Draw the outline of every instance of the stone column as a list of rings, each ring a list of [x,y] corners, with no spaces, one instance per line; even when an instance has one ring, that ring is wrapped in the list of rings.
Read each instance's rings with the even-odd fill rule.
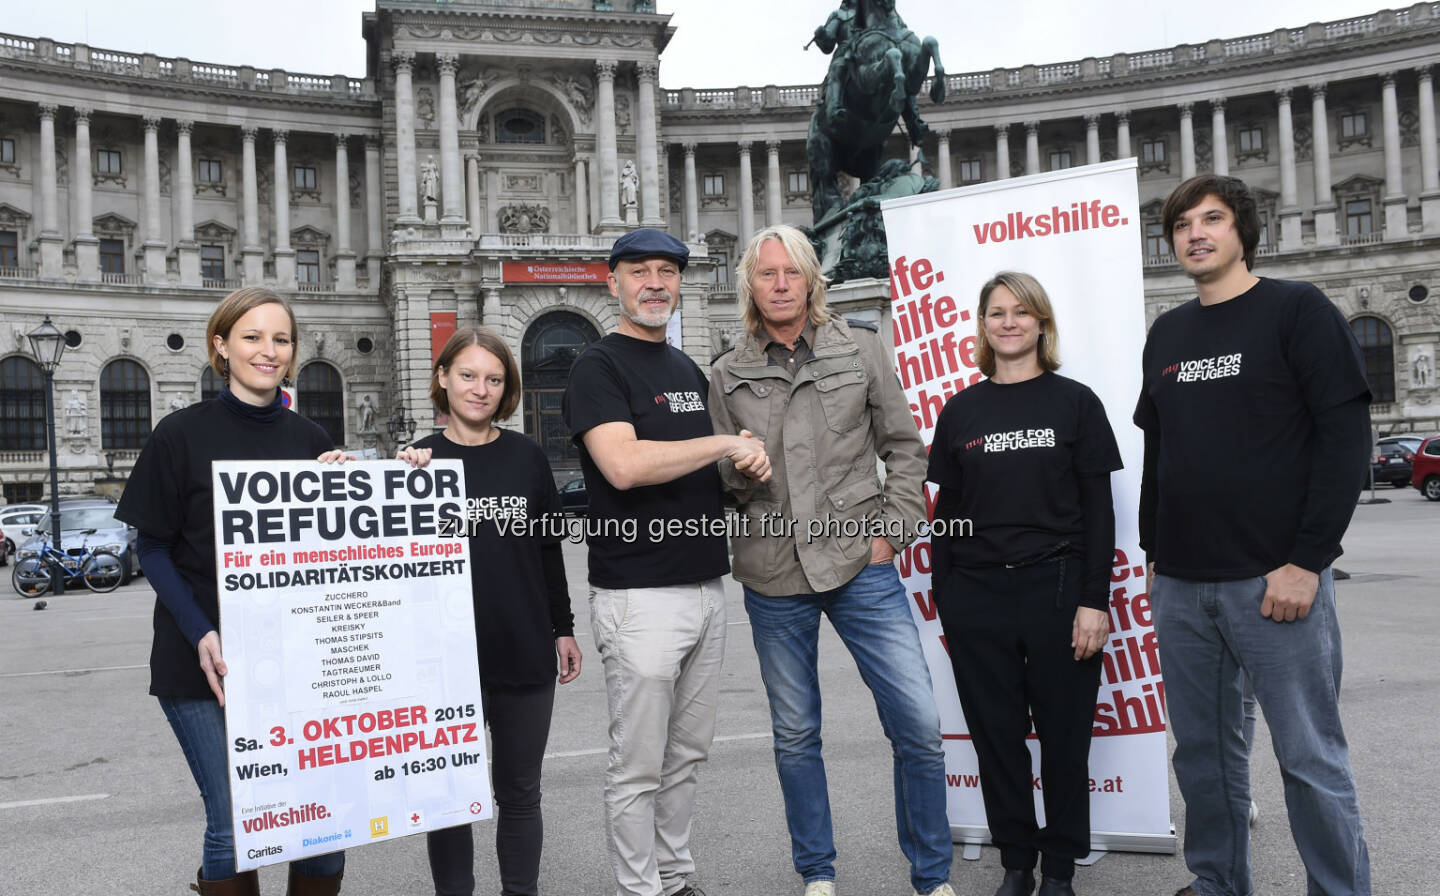
[[[600,162],[600,230],[614,233],[624,229],[619,207],[619,170],[616,140],[616,126],[614,88],[616,64],[613,60],[602,60],[595,63],[598,84],[596,110],[597,140],[597,150]]]
[[[272,132],[274,153],[273,179],[274,195],[274,246],[272,254],[275,267],[275,277],[277,285],[283,288],[296,288],[295,253],[290,244],[290,229],[289,198],[291,173],[288,166],[287,151],[288,131],[277,129]]]
[[[653,61],[638,64],[637,71],[638,82],[636,128],[637,153],[639,157],[641,221],[642,226],[653,227],[663,227],[665,222],[661,214],[655,90],[659,67]]]
[[[1278,213],[1280,221],[1280,237],[1279,246],[1282,251],[1293,251],[1302,248],[1301,223],[1301,211],[1298,205],[1297,175],[1290,88],[1282,88],[1276,91],[1278,106],[1278,134],[1281,174],[1281,194]]]
[[[40,230],[37,238],[40,246],[40,276],[47,279],[61,277],[63,261],[63,238],[59,231],[58,214],[58,179],[56,157],[56,142],[54,124],[58,106],[42,102],[39,106],[40,128],[40,166],[41,202]]]
[[[437,60],[439,71],[439,113],[441,188],[442,192],[442,221],[448,224],[463,224],[465,203],[462,187],[462,171],[458,132],[459,126],[455,82],[458,55],[454,53],[437,53]]]
[[[1193,103],[1186,102],[1178,104],[1179,118],[1181,180],[1186,180],[1194,176],[1196,172],[1195,147],[1193,120]]]
[[[682,144],[684,156],[683,170],[684,174],[684,187],[685,229],[683,239],[688,242],[697,238],[699,228],[698,219],[698,200],[697,179],[695,158],[696,144],[692,142]]]
[[[244,231],[242,252],[243,266],[243,278],[245,285],[259,285],[263,280],[263,262],[264,250],[259,241],[258,185],[255,150],[256,126],[245,125],[241,127],[242,137],[242,199],[244,223]]]
[[[396,159],[398,191],[398,223],[413,224],[420,222],[418,213],[415,134],[414,117],[415,113],[412,75],[415,53],[407,51],[396,51],[391,58],[395,69]]]
[[[1333,201],[1330,159],[1330,145],[1326,104],[1326,84],[1316,83],[1309,86],[1312,99],[1312,131],[1314,190],[1315,203],[1314,214],[1316,246],[1334,246],[1338,244],[1337,220],[1337,207]]]
[[[954,186],[953,179],[950,140],[950,129],[940,129],[935,132],[937,137],[937,176],[940,182],[941,189],[947,189]]]
[[[996,180],[1005,179],[1011,177],[1011,167],[1009,153],[1008,125],[1004,124],[995,125],[996,143]]]
[[[1384,152],[1386,178],[1385,193],[1382,202],[1385,213],[1384,235],[1385,239],[1398,239],[1408,237],[1408,227],[1406,207],[1407,202],[1403,183],[1402,162],[1395,73],[1389,72],[1382,75],[1382,104]]]
[[[1128,110],[1120,110],[1115,113],[1117,120],[1117,158],[1121,159],[1133,157],[1133,148],[1131,139],[1129,118],[1130,114]]]
[[[477,239],[482,232],[483,221],[481,207],[479,157],[477,153],[468,153],[465,158],[466,188],[466,217],[473,236]]]
[[[1099,133],[1099,122],[1100,116],[1096,114],[1085,115],[1086,137],[1086,150],[1087,164],[1091,165],[1098,164],[1101,160]]]
[[[383,203],[381,185],[380,138],[368,135],[365,139],[367,244],[366,265],[370,289],[378,289],[381,277],[381,267],[385,252],[383,229]]]
[[[751,159],[751,141],[740,141],[738,145],[739,159],[739,180],[737,185],[739,205],[739,244],[746,244],[755,232],[754,211],[753,178]]]
[[[779,156],[781,141],[774,139],[766,140],[767,156],[767,173],[766,208],[767,226],[774,226],[782,223],[782,187]]]
[[[1030,121],[1025,123],[1026,135],[1026,175],[1032,175],[1040,172],[1038,136],[1039,121]]]
[[[1229,159],[1228,144],[1228,136],[1225,115],[1225,97],[1215,97],[1210,100],[1212,116],[1212,169],[1215,174],[1228,176]]]
[[[493,168],[489,168],[484,171],[485,194],[486,198],[485,225],[485,233],[499,233],[499,172]],[[618,195],[616,200],[618,208]]]
[[[98,239],[92,234],[93,220],[93,181],[91,163],[90,119],[91,109],[84,107],[75,107],[74,112],[76,130],[72,189],[75,200],[75,213],[73,242],[79,280],[92,282],[100,279],[98,248]]]
[[[176,205],[175,219],[177,223],[176,242],[181,286],[196,287],[201,286],[200,245],[195,239],[193,167],[191,145],[193,122],[189,120],[177,120],[177,147],[175,171],[175,183],[171,201]]]
[[[1434,98],[1432,66],[1426,65],[1416,68],[1419,117],[1420,147],[1422,176],[1421,208],[1422,212],[1422,232],[1426,234],[1440,233],[1440,160],[1438,160],[1436,111]]]
[[[342,132],[335,135],[335,177],[336,181],[335,198],[336,243],[335,262],[335,286],[336,290],[353,291],[356,287],[356,260],[351,241],[351,226],[348,151],[348,135]]]
[[[163,237],[160,209],[160,188],[158,134],[161,119],[157,116],[146,115],[142,119],[144,134],[143,243],[144,277],[146,283],[154,285],[164,283],[166,278],[166,244]]]
[[[574,198],[577,234],[586,234],[590,233],[589,186],[585,159],[578,156],[574,160]]]

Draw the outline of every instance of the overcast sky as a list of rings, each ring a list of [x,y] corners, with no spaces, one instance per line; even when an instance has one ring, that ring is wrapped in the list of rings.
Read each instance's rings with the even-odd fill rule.
[[[1068,3],[1063,0],[1016,0],[963,3],[958,0],[898,0],[899,11],[916,34],[936,36],[948,72],[959,73],[1166,48],[1181,43],[1242,36],[1375,13],[1377,0],[1204,0],[1195,3],[1158,0],[1099,0],[1093,3]],[[5,0],[0,30],[19,35],[85,43],[101,48],[317,74],[365,75],[361,12],[373,8],[373,0],[248,0],[240,4],[215,0],[132,0],[106,3],[71,0]],[[672,14],[677,33],[662,57],[660,81],[664,88],[816,83],[823,78],[826,58],[813,48],[803,53],[800,48],[839,0],[659,0],[658,9]]]

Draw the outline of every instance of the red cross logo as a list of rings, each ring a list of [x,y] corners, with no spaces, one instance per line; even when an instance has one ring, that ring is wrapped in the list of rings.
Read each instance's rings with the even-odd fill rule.
[[[482,804],[477,801],[470,804],[470,812],[477,815],[482,812]]]

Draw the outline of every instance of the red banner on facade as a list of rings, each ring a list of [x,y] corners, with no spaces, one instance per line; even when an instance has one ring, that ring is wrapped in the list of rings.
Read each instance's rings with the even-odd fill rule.
[[[502,262],[502,281],[508,283],[604,283],[609,273],[608,265],[603,262]]]
[[[431,326],[432,356],[432,363],[438,359],[443,348],[449,339],[457,331],[457,314],[453,312],[432,312],[430,316]]]

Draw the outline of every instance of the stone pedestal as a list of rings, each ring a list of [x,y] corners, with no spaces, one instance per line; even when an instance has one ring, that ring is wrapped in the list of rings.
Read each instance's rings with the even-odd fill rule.
[[[264,253],[263,249],[251,246],[243,248],[241,253],[242,257],[242,276],[244,284],[248,286],[256,286],[261,285],[263,281]]]
[[[1421,194],[1422,232],[1427,235],[1440,234],[1440,191],[1432,191]]]
[[[62,276],[63,254],[63,238],[57,233],[42,233],[37,239],[40,252],[40,267],[39,274],[42,279],[58,279]]]
[[[335,289],[343,291],[352,291],[356,289],[356,257],[353,252],[346,251],[335,254]]]
[[[295,289],[296,285],[296,275],[295,250],[288,248],[276,248],[273,253],[276,285],[281,288]]]
[[[153,285],[159,285],[167,282],[167,266],[166,261],[167,247],[163,242],[153,241],[147,241],[142,244],[144,271],[144,282]]]
[[[200,259],[200,244],[193,241],[182,241],[177,246],[179,266],[180,286],[185,287],[200,287],[202,282]]]
[[[73,241],[78,278],[81,282],[97,282],[101,279],[98,253],[99,239],[93,236],[76,236]]]
[[[437,224],[439,220],[437,212],[439,207],[434,199],[428,198],[424,202],[424,216],[423,220],[425,224]]]
[[[1394,196],[1385,198],[1382,202],[1385,214],[1384,233],[1384,238],[1388,240],[1408,238],[1407,201],[1405,196]]]
[[[1339,241],[1337,226],[1337,207],[1333,205],[1324,205],[1315,207],[1314,216],[1316,247],[1332,247],[1338,245]]]
[[[1279,211],[1280,231],[1280,241],[1279,246],[1282,251],[1299,251],[1303,246],[1301,212],[1300,208],[1289,208]]]

